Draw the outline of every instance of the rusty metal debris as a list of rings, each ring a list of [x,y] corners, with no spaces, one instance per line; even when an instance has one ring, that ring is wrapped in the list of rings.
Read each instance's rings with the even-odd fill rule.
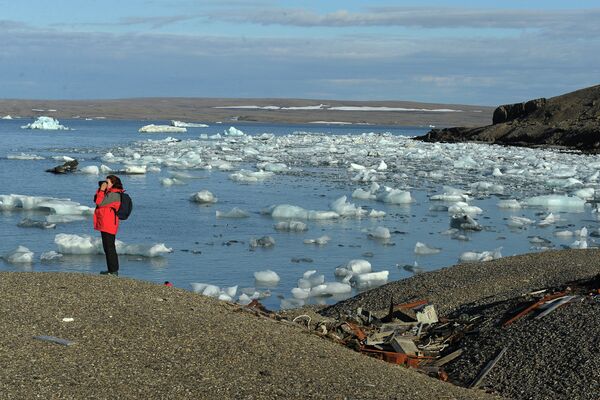
[[[254,313],[255,315],[301,326],[311,333],[338,343],[366,355],[391,363],[413,368],[430,376],[447,381],[449,376],[444,370],[444,366],[460,357],[468,349],[461,347],[465,336],[475,334],[484,326],[492,324],[506,328],[536,311],[536,319],[542,318],[560,307],[579,299],[587,298],[591,301],[600,301],[600,293],[597,281],[572,283],[566,288],[547,288],[523,294],[524,300],[506,316],[502,315],[492,318],[477,314],[461,314],[451,319],[438,316],[434,305],[424,298],[406,303],[396,304],[391,298],[387,315],[378,318],[374,312],[359,308],[354,312],[347,312],[336,319],[321,319],[318,314],[309,315],[305,314],[298,315],[290,321],[284,316],[268,310],[256,299],[241,309]],[[484,378],[505,353],[507,349],[503,348],[482,370],[469,386],[476,387],[480,385]]]

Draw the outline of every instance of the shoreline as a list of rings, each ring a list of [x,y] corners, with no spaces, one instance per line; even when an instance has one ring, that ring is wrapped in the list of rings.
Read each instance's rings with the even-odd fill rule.
[[[100,119],[153,121],[160,120],[179,120],[187,122],[250,122],[306,124],[318,121],[326,123],[337,122],[350,123],[356,125],[366,124],[397,126],[476,126],[490,124],[494,107],[400,101],[356,101],[293,99],[245,99],[191,98],[138,98],[134,99],[91,100],[0,100],[0,117],[7,115],[23,118],[33,118],[44,115],[59,119],[70,119],[74,117]],[[422,111],[380,111],[386,108],[416,110]],[[460,112],[426,111],[422,110],[460,110]],[[310,107],[327,104],[327,108],[314,109]],[[365,107],[371,111],[363,111],[357,110]],[[287,109],[269,109],[274,106]],[[239,108],[218,108],[233,106]],[[337,107],[342,109],[328,109]],[[247,107],[259,107],[255,109]]]
[[[103,277],[80,273],[0,272],[0,288],[4,294],[0,322],[4,334],[0,339],[0,354],[5,361],[0,386],[4,392],[19,397],[43,396],[108,398],[116,396],[158,398],[170,397],[203,398],[218,396],[225,398],[342,398],[346,396],[366,398],[391,398],[404,395],[416,399],[441,398],[496,398],[478,390],[469,390],[430,378],[416,372],[361,355],[339,345],[306,333],[301,327],[254,316],[236,305],[201,296],[188,291],[125,278]],[[487,262],[455,265],[384,285],[324,309],[323,314],[333,314],[361,306],[366,310],[386,309],[392,293],[396,303],[426,295],[442,316],[457,311],[464,305],[481,306],[517,296],[528,290],[593,277],[600,272],[600,250],[561,250],[515,256]],[[66,347],[33,339],[34,335],[50,335],[75,341],[75,345]],[[61,322],[64,317],[74,317],[74,322]]]

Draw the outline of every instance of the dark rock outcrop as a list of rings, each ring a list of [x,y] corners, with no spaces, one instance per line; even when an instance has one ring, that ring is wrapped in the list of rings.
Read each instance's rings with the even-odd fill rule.
[[[587,152],[600,152],[600,85],[591,87],[548,99],[541,98],[521,103],[500,106],[494,111],[492,125],[474,128],[457,127],[442,129],[435,129],[416,139],[431,142],[453,142],[474,141],[507,145],[528,146],[553,146],[579,150]]]
[[[71,160],[73,161],[68,161],[63,164],[47,170],[45,171],[48,172],[56,174],[62,174],[74,172],[77,170],[78,165],[78,161],[76,160]]]

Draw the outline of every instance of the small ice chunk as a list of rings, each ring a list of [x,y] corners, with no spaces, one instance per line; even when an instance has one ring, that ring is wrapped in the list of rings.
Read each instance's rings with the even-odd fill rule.
[[[369,232],[368,235],[370,238],[377,239],[389,239],[391,236],[390,232],[388,228],[381,226],[379,226]]]
[[[137,131],[140,133],[184,133],[188,131],[185,127],[181,127],[166,125],[160,125],[150,124],[142,127]]]
[[[497,249],[493,251],[474,252],[470,252],[472,251],[462,253],[459,258],[459,262],[480,262],[489,261],[503,257],[500,252],[500,248]]]
[[[520,209],[521,205],[518,200],[514,199],[510,199],[508,200],[500,200],[497,204],[498,207],[502,209]]]
[[[274,225],[275,230],[294,232],[302,232],[308,230],[308,226],[304,223],[300,221],[295,221],[291,220],[293,221],[283,221],[278,223]]]
[[[554,232],[554,236],[561,237],[571,237],[574,235],[572,231],[566,230],[562,230],[564,231],[558,231]]]
[[[320,237],[315,239],[305,239],[304,242],[306,244],[310,244],[325,245],[332,239],[328,236],[326,235],[324,235]]]
[[[305,299],[309,297],[310,295],[311,290],[310,289],[302,288],[293,288],[291,291],[294,298],[299,299]]]
[[[52,229],[56,227],[56,224],[45,221],[41,221],[33,220],[28,218],[24,218],[16,225],[19,227],[30,227],[44,229]]]
[[[448,212],[452,214],[460,214],[475,215],[480,214],[484,211],[482,209],[476,206],[472,206],[465,202],[457,202],[452,205],[448,207]]]
[[[414,253],[420,255],[429,255],[436,254],[441,252],[440,248],[431,247],[421,242],[417,242],[415,245],[414,249]]]
[[[244,136],[244,132],[232,126],[229,129],[224,131],[225,136]]]
[[[510,227],[515,228],[523,228],[528,225],[535,223],[535,221],[525,217],[511,216],[506,224]]]
[[[552,213],[549,213],[549,215],[542,219],[538,224],[538,226],[543,227],[551,225],[560,220],[560,218],[556,216]]]
[[[595,194],[595,189],[593,188],[583,188],[574,192],[575,196],[585,200],[590,200],[594,198]]]
[[[207,190],[202,190],[190,196],[190,201],[202,204],[209,204],[216,203],[219,199],[213,195],[214,194]]]
[[[29,264],[33,263],[34,257],[34,253],[24,246],[20,245],[14,250],[6,254],[4,258],[8,263],[17,264]]]
[[[385,203],[396,204],[410,204],[415,200],[411,197],[411,193],[408,191],[404,191],[397,189],[391,189],[377,196],[377,200]]]
[[[99,166],[92,165],[81,168],[80,171],[81,173],[93,175],[98,175],[100,172]]]
[[[282,299],[280,304],[280,308],[285,310],[286,309],[292,309],[301,307],[305,304],[304,300],[300,299],[290,298],[292,299]]]
[[[40,255],[40,259],[42,262],[46,261],[53,261],[59,259],[63,257],[63,255],[55,251],[47,251],[49,252],[45,252]]]
[[[573,249],[586,249],[588,248],[588,244],[586,239],[584,238],[580,240],[575,240],[569,247]]]
[[[544,195],[542,196],[536,196],[525,199],[524,202],[527,206],[532,207],[542,207],[554,209],[558,210],[567,209],[583,209],[585,202],[582,198],[565,195]]]
[[[363,210],[360,206],[347,202],[347,196],[342,196],[330,204],[330,208],[335,212],[341,216],[354,217],[360,218],[362,216],[366,214],[366,210]]]
[[[466,230],[481,231],[482,229],[481,225],[469,215],[465,214],[459,214],[451,216],[450,227],[457,229]]]
[[[147,173],[147,169],[146,165],[130,165],[125,167],[124,172],[127,174],[145,174]]]
[[[359,289],[364,289],[382,285],[386,283],[389,275],[389,271],[382,271],[378,272],[374,272],[362,274],[354,275],[350,281]]]
[[[325,283],[315,286],[310,289],[310,297],[323,296],[330,296],[338,294],[350,293],[353,290],[350,284],[339,282],[328,282],[330,283]]]
[[[260,271],[254,272],[254,277],[257,282],[268,283],[274,284],[279,282],[281,280],[280,279],[279,275],[275,272],[271,270],[262,270],[264,271]]]
[[[369,212],[368,217],[373,218],[380,218],[385,217],[386,213],[387,212],[382,211],[378,211],[378,210],[373,209]]]
[[[264,236],[258,239],[251,239],[250,244],[249,244],[251,248],[255,248],[260,247],[266,248],[271,247],[275,245],[275,239],[270,236]]]
[[[219,218],[245,218],[249,217],[249,214],[245,211],[237,207],[233,207],[230,211],[226,212],[216,211],[216,217]]]

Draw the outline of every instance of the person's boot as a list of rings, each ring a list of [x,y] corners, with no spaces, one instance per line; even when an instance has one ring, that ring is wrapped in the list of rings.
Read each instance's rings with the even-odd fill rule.
[[[111,275],[118,276],[118,271],[114,272],[106,271],[101,271],[100,274],[103,275]]]

